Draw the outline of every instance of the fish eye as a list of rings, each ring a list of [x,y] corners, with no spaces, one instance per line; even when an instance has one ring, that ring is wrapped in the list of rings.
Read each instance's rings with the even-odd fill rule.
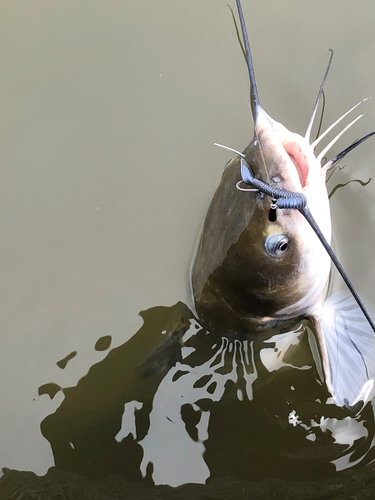
[[[288,236],[281,234],[277,235],[273,235],[268,237],[265,242],[265,247],[268,253],[273,256],[279,256],[283,254],[287,251],[289,244]]]

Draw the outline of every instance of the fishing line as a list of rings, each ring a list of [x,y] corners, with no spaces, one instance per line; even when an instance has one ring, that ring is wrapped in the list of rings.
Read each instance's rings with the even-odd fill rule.
[[[323,93],[323,89],[326,81],[334,54],[332,49],[328,49],[331,53],[327,67],[319,91],[310,121],[305,135],[305,139],[309,142],[310,142],[310,137],[311,131],[321,97]],[[322,121],[325,102],[325,98],[324,100],[323,108],[322,112],[321,121],[318,128],[318,134],[319,134]]]

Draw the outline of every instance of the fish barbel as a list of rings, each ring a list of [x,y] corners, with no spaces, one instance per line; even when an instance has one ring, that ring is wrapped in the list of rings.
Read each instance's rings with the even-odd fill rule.
[[[246,149],[227,164],[206,216],[193,263],[191,277],[194,303],[197,315],[206,328],[221,335],[237,335],[242,337],[259,333],[267,329],[282,331],[304,318],[310,319],[314,325],[327,386],[337,404],[351,408],[361,401],[365,403],[374,396],[375,366],[375,328],[368,310],[356,293],[329,246],[331,235],[331,223],[329,202],[326,186],[326,174],[328,169],[375,132],[367,135],[354,143],[322,166],[322,159],[333,144],[359,117],[346,126],[316,157],[313,151],[322,138],[343,118],[361,103],[350,109],[314,141],[310,144],[310,133],[333,55],[332,51],[309,125],[305,137],[292,132],[269,116],[260,106],[255,79],[251,54],[240,2],[236,0],[241,23],[251,85],[251,100],[254,122],[254,137]],[[342,275],[352,294],[336,294],[326,298],[331,267],[331,257]],[[304,200],[304,207],[292,206],[296,197]],[[289,201],[282,204],[283,195]]]

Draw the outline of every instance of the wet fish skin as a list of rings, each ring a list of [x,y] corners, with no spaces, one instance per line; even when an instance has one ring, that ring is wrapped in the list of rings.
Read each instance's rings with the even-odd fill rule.
[[[254,335],[270,327],[282,331],[304,318],[309,318],[314,324],[327,386],[337,404],[352,409],[361,401],[368,402],[375,394],[375,335],[369,321],[359,309],[358,304],[349,294],[331,297],[326,301],[331,265],[331,261],[313,229],[298,210],[279,209],[276,222],[269,221],[270,198],[261,193],[239,191],[236,187],[242,178],[241,163],[250,168],[256,178],[275,188],[302,193],[306,196],[308,208],[328,243],[331,238],[331,224],[329,202],[325,183],[327,169],[348,153],[351,146],[321,167],[321,159],[332,145],[358,118],[350,124],[316,157],[314,151],[316,145],[332,126],[311,144],[309,138],[318,103],[332,58],[332,53],[305,138],[291,132],[270,117],[259,104],[251,54],[239,0],[237,0],[247,56],[251,88],[255,135],[247,148],[228,164],[208,210],[192,266],[191,279],[194,305],[199,319],[207,329],[220,335]],[[370,137],[373,133],[358,141],[353,147]],[[336,121],[334,126],[356,106]]]
[[[235,331],[240,334],[269,327],[270,322],[284,322],[305,316],[312,311],[311,295],[321,297],[327,285],[330,268],[330,260],[315,234],[301,214],[294,210],[279,210],[277,222],[270,222],[268,218],[270,199],[258,193],[248,193],[237,190],[236,183],[241,180],[240,161],[238,156],[227,165],[207,213],[192,270],[192,285],[196,312],[203,323],[210,331],[217,331],[223,334]],[[284,150],[280,153],[272,144],[266,151],[272,158],[267,165],[271,186],[294,191],[303,191],[293,162]],[[258,178],[268,181],[257,134],[243,153]],[[265,246],[266,238],[284,234],[288,239],[288,250],[280,256],[270,255]],[[321,214],[330,220],[328,197],[324,184],[318,183],[319,195],[326,197],[321,204],[327,210]],[[313,184],[309,193],[316,197]],[[298,135],[299,142],[304,139]],[[268,135],[274,135],[271,129]],[[272,155],[275,149],[278,154]]]

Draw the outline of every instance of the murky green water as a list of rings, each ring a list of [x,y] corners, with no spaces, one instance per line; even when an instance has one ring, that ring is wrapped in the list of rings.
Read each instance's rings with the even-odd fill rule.
[[[270,372],[260,352],[266,348],[264,339],[244,345],[233,341],[224,346],[193,325],[190,311],[177,301],[190,305],[189,266],[202,219],[230,154],[212,145],[216,141],[242,150],[252,138],[252,121],[249,107],[247,74],[226,0],[58,2],[17,0],[0,4],[2,79],[0,210],[1,260],[1,397],[0,466],[44,474],[52,464],[94,477],[116,472],[131,480],[140,480],[142,475],[157,482],[175,485],[229,475],[250,481],[266,477],[322,481],[343,468],[372,461],[374,422],[371,404],[354,420],[347,411],[323,403],[328,396],[321,384],[309,348],[307,329],[296,333],[280,347],[287,365]],[[336,51],[326,90],[326,126],[359,100],[374,93],[375,7],[373,1],[242,1],[252,47],[262,106],[291,130],[304,134],[328,58],[327,47]],[[335,249],[357,288],[375,304],[373,182],[366,187],[353,184],[337,192],[331,201]],[[375,144],[370,140],[344,160],[346,168],[332,177],[331,184],[373,176]],[[329,153],[333,156],[357,138],[375,129],[375,104],[370,100],[361,106],[365,116]],[[191,334],[189,351],[180,350],[176,341]],[[293,361],[289,360],[288,345],[294,345]],[[209,359],[219,368],[209,371]]]

